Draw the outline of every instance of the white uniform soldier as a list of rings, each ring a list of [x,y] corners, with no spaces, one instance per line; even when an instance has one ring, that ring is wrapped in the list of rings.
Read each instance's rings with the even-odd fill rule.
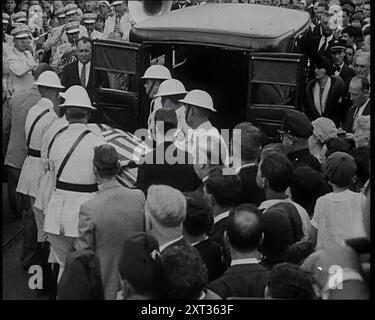
[[[172,79],[170,71],[164,66],[160,65],[151,65],[145,72],[142,78],[146,80],[146,82],[144,86],[146,93],[150,99],[152,99],[150,106],[150,113],[148,119],[148,126],[149,138],[155,140],[155,124],[154,119],[155,113],[158,109],[162,108],[161,97],[154,98],[158,90],[160,85],[164,80]]]
[[[185,106],[180,101],[186,94],[187,92],[183,84],[179,80],[173,79],[169,79],[161,83],[155,98],[161,98],[161,101],[163,108],[169,108],[175,110],[177,117],[178,122],[177,126],[176,139],[175,144],[182,149],[186,149],[187,136],[189,132],[189,127],[186,122],[185,110]]]
[[[97,182],[93,168],[94,147],[107,143],[106,141],[88,129],[87,124],[90,114],[90,110],[95,110],[85,89],[80,86],[72,86],[62,95],[65,99],[65,103],[61,106],[66,108],[66,117],[69,123],[69,127],[57,137],[49,153],[49,165],[54,183],[54,189],[45,212],[44,231],[48,233],[48,240],[51,245],[51,249],[60,266],[60,271],[59,276],[61,276],[64,266],[67,253],[74,251],[74,239],[78,237],[79,209],[82,203],[90,198],[98,189]]]
[[[27,156],[24,162],[17,187],[17,192],[27,195],[29,197],[32,209],[34,207],[35,199],[41,180],[44,175],[44,167],[41,158],[41,150],[42,138],[44,134],[53,121],[58,117],[56,111],[58,107],[59,98],[58,93],[64,88],[61,84],[57,74],[51,71],[44,71],[35,83],[37,85],[42,97],[38,103],[30,109],[27,115],[25,125],[25,131],[27,139],[26,145],[28,149]],[[38,242],[44,242],[46,239],[42,236],[43,217],[36,214],[35,217],[37,223],[38,233]]]
[[[229,165],[229,157],[228,148],[224,140],[217,129],[213,126],[209,120],[209,117],[212,112],[217,112],[214,108],[213,101],[210,95],[206,92],[202,90],[191,90],[180,102],[184,104],[186,108],[186,121],[188,126],[193,129],[192,135],[189,135],[188,149],[195,157],[196,164],[206,164],[207,161],[213,164],[222,164]]]
[[[66,32],[68,35],[68,42],[63,44],[58,47],[56,52],[53,58],[51,63],[51,67],[59,74],[62,72],[65,66],[75,61],[76,59],[76,49],[77,51],[76,45],[78,41],[79,37],[79,22],[75,21],[67,24],[66,27]]]
[[[14,45],[9,51],[8,54],[7,65],[9,69],[9,79],[7,87],[11,95],[17,94],[18,92],[25,91],[31,89],[34,79],[32,73],[36,68],[37,64],[32,54],[28,49],[30,44],[30,35],[28,26],[24,25],[20,25],[12,30],[13,41]]]
[[[93,40],[96,39],[102,39],[103,37],[103,33],[99,32],[100,31],[95,30],[95,25],[97,17],[97,14],[93,13],[85,13],[87,14],[83,14],[83,18],[82,20],[87,30],[89,38]]]

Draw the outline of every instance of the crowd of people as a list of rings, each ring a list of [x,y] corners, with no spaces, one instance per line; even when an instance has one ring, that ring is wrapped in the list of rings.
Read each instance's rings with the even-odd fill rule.
[[[294,110],[286,112],[278,132],[281,141],[267,143],[262,129],[249,122],[236,124],[229,146],[209,120],[216,109],[210,93],[199,89],[190,91],[163,65],[151,65],[143,76],[145,92],[152,101],[147,130],[154,147],[138,163],[137,181],[134,189],[124,187],[117,178],[120,168],[118,151],[100,134],[102,126],[89,122],[95,99],[95,85],[92,80],[92,39],[128,40],[133,21],[124,1],[20,1],[6,0],[3,10],[3,162],[7,171],[8,192],[12,213],[22,216],[25,230],[21,263],[26,271],[34,264],[43,266],[44,290],[53,299],[115,300],[178,299],[204,300],[245,298],[292,299],[369,299],[370,236],[370,1],[284,1],[173,1],[173,11],[189,5],[207,5],[211,2],[247,2],[308,11],[311,15],[311,25],[297,46],[308,58],[307,79],[303,112]],[[116,82],[116,74],[104,73],[99,77],[103,86]]]

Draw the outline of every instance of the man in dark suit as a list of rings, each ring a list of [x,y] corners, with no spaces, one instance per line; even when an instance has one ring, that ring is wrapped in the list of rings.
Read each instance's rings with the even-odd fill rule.
[[[331,59],[333,63],[335,75],[340,77],[343,81],[345,85],[345,93],[342,98],[341,109],[342,109],[341,122],[344,122],[346,114],[351,105],[350,95],[348,92],[350,82],[356,74],[355,70],[346,65],[344,61],[346,45],[346,41],[342,40],[334,40],[331,44],[329,50]]]
[[[109,83],[108,76],[106,72],[99,71],[96,75],[97,83],[94,83],[94,68],[92,64],[92,43],[90,39],[86,37],[83,37],[78,40],[77,45],[77,60],[71,63],[64,67],[61,77],[61,81],[66,90],[74,85],[78,85],[82,86],[86,89],[91,101],[93,105],[96,97],[96,92],[97,84],[102,87],[109,88]]]
[[[220,278],[208,284],[207,288],[215,293],[224,299],[231,297],[245,297],[249,298],[254,297],[263,298],[265,293],[265,288],[267,284],[269,273],[264,267],[259,264],[257,247],[262,243],[263,231],[260,212],[254,205],[246,204],[242,204],[234,209],[229,216],[225,234],[225,238],[230,250],[231,258],[231,265]]]
[[[350,134],[354,133],[356,127],[356,123],[357,119],[361,116],[365,116],[370,115],[370,85],[368,79],[364,76],[355,76],[351,81],[349,87],[349,94],[351,95],[352,107],[348,110],[343,127],[346,132]]]
[[[194,162],[193,155],[185,150],[179,148],[173,142],[175,133],[177,129],[177,116],[175,110],[162,108],[156,111],[155,115],[156,129],[156,141],[157,145],[155,149],[146,154],[141,160],[141,164],[138,169],[137,184],[142,191],[147,195],[147,189],[154,184],[159,184],[168,185],[181,191],[181,192],[194,191],[200,186],[201,182],[195,172],[193,164]]]
[[[204,195],[196,192],[195,192],[185,194],[187,201],[187,210],[186,217],[183,223],[183,231],[184,239],[190,244],[197,249],[208,270],[208,281],[210,282],[220,277],[224,273],[225,269],[222,259],[222,252],[221,247],[218,243],[211,240],[207,235],[209,229],[213,222],[213,219],[210,207]]]
[[[262,136],[261,131],[250,123],[244,122],[237,125],[234,129],[232,144],[233,150],[234,167],[236,167],[236,174],[241,178],[241,195],[239,203],[252,203],[258,206],[265,200],[264,190],[258,187],[256,183],[257,167],[257,163],[261,150]]]

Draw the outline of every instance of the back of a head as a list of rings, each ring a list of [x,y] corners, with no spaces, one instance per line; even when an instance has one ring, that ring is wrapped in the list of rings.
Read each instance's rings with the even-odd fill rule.
[[[274,152],[286,155],[286,151],[282,143],[272,143],[265,145],[262,149],[260,157],[260,161],[262,161],[265,157],[267,155]]]
[[[260,211],[254,205],[250,204],[241,204],[234,209],[229,215],[226,229],[229,242],[233,248],[241,252],[248,252],[253,251],[257,248],[261,241],[262,237],[263,228]]]
[[[241,181],[238,175],[225,175],[222,173],[215,172],[215,173],[209,176],[205,183],[205,187],[208,194],[213,196],[217,204],[222,207],[230,207],[234,206],[238,204],[241,191]]]
[[[257,160],[259,156],[261,150],[262,140],[262,133],[259,129],[248,122],[244,122],[237,125],[233,130],[240,130],[240,135],[233,133],[233,139],[240,139],[238,142],[234,141],[234,145],[241,145],[241,158],[246,161],[250,161]]]
[[[94,157],[93,161],[94,165],[97,170],[98,174],[103,177],[112,177],[116,175],[118,170],[119,164],[119,157],[118,153],[114,147],[108,144],[107,144],[96,147],[94,150]]]
[[[82,251],[77,251],[68,255],[67,257],[63,275],[58,285],[57,299],[62,300],[104,300],[104,293],[101,275],[101,270],[99,258],[90,250],[86,250]]]
[[[289,299],[308,300],[312,300],[316,298],[313,286],[314,280],[313,276],[308,272],[304,270],[300,267],[294,264],[286,263],[281,263],[276,265],[272,268],[270,273],[267,287],[268,289],[268,296],[275,299]]]
[[[153,185],[148,188],[146,203],[145,209],[159,225],[165,228],[175,228],[181,226],[185,218],[186,214],[186,199],[180,191],[169,186],[163,185]]]
[[[168,248],[162,252],[162,260],[164,275],[164,279],[163,283],[164,287],[164,298],[169,299],[199,299],[208,282],[208,271],[197,249],[191,246],[177,246],[175,247]]]
[[[34,77],[37,81],[38,79],[43,72],[48,71],[55,71],[46,63],[40,63],[36,69],[34,73]]]
[[[287,217],[271,207],[262,215],[263,231],[264,238],[261,244],[258,249],[267,260],[273,262],[285,262],[288,258],[288,253],[289,245],[292,241],[293,236],[293,232]]]
[[[292,179],[293,168],[291,163],[288,158],[284,155],[279,153],[274,152],[269,154],[261,161],[260,168],[262,177],[266,178],[269,188],[276,192],[284,192],[290,186]]]
[[[345,152],[349,152],[351,149],[351,145],[347,142],[344,140],[340,138],[331,138],[327,140],[325,144],[327,149],[325,156],[327,158],[333,153],[338,151]]]
[[[324,165],[323,169],[328,181],[340,188],[348,188],[352,183],[356,173],[357,167],[354,158],[347,153],[341,152],[335,152],[329,156],[327,160]]]
[[[330,188],[325,182],[323,177],[320,173],[313,169],[309,166],[300,166],[293,171],[292,181],[290,186],[290,190],[293,201],[301,205],[312,217],[316,201],[318,198],[330,192]]]
[[[209,229],[213,222],[213,218],[212,214],[211,209],[207,201],[201,193],[190,193],[186,195],[187,201],[187,205],[186,216],[183,225],[185,232],[192,236],[199,236],[205,234]]]

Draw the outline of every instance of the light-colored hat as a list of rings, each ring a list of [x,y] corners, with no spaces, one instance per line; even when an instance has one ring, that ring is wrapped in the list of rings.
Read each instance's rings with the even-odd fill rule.
[[[64,104],[61,105],[61,107],[70,107],[68,106],[75,107],[85,108],[87,109],[96,110],[96,108],[92,106],[90,99],[86,90],[86,89],[81,86],[75,85],[71,87],[64,93],[60,93],[60,96],[64,98],[65,100]]]
[[[109,2],[107,1],[100,1],[98,2],[98,6],[99,6],[103,3],[107,5],[109,9],[110,5],[111,6]]]
[[[27,22],[27,16],[26,12],[22,11],[20,11],[15,14],[13,18],[13,22],[19,23],[22,22]]]
[[[212,97],[206,92],[202,90],[193,90],[188,93],[187,94],[184,99],[180,100],[178,100],[182,103],[195,106],[209,110],[213,112],[217,111],[214,109]]]
[[[18,26],[11,31],[11,35],[15,38],[19,39],[29,37],[30,35],[30,30],[28,26],[24,24],[19,24]]]
[[[55,15],[59,18],[64,18],[66,16],[65,13],[66,10],[65,7],[62,7],[60,8],[55,11]]]
[[[80,32],[80,25],[79,21],[73,21],[66,24],[66,33],[69,34]]]
[[[90,24],[91,23],[95,23],[97,18],[97,14],[93,13],[85,13],[87,14],[83,14],[83,19],[82,19],[84,23]]]
[[[311,122],[311,123],[313,127],[313,134],[317,137],[319,141],[323,143],[327,141],[328,139],[337,137],[337,129],[335,124],[331,119],[323,117],[321,117]]]
[[[2,20],[3,18],[2,23],[5,24],[9,24],[10,20],[10,16],[8,14],[4,13],[2,15]]]
[[[113,1],[112,6],[120,5],[123,4],[124,1]]]
[[[65,6],[65,13],[66,15],[70,15],[76,13],[78,10],[78,8],[76,4],[74,4],[70,3]]]
[[[146,70],[142,78],[143,79],[154,79],[165,80],[172,79],[172,77],[170,71],[165,66],[161,65],[152,65]]]
[[[64,89],[65,87],[61,85],[60,79],[56,73],[52,71],[46,71],[41,74],[36,82],[34,82],[35,85],[47,87],[60,89]]]
[[[183,84],[179,80],[173,79],[168,79],[161,83],[158,90],[157,94],[153,97],[161,97],[166,96],[181,95],[186,94],[187,92]]]

